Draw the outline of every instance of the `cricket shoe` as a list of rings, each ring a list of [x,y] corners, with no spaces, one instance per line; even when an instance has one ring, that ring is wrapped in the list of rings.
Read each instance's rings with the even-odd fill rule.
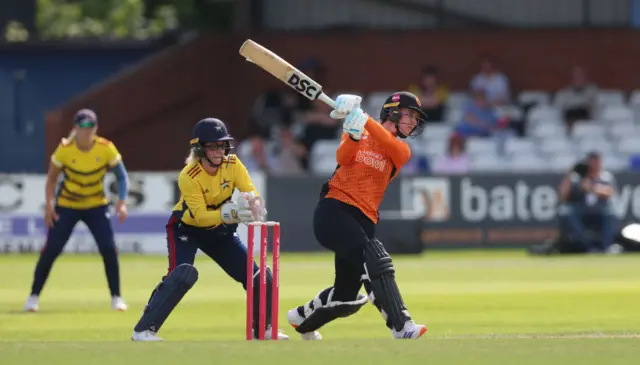
[[[427,332],[427,327],[423,325],[417,325],[414,321],[410,320],[410,321],[405,322],[403,329],[399,331],[392,329],[392,334],[395,339],[415,339],[420,338],[423,334]]]
[[[24,309],[26,312],[37,312],[39,308],[39,297],[36,295],[30,295],[27,300],[25,304]]]
[[[131,340],[137,342],[152,342],[163,341],[162,338],[158,337],[155,332],[154,332],[150,330],[146,330],[144,331],[138,332],[134,331],[131,337]]]
[[[271,325],[269,325],[266,330],[265,335],[265,340],[272,340],[272,332],[271,334],[272,329]],[[281,330],[278,331],[277,340],[288,340],[290,339],[288,335],[284,334]],[[253,338],[254,340],[258,338],[254,334]]]
[[[117,296],[113,296],[112,299],[112,306],[113,310],[123,312],[127,310],[127,305],[121,297]]]
[[[297,328],[305,319],[298,313],[297,308],[293,308],[287,312],[287,319],[289,323],[293,328]],[[322,335],[317,331],[313,331],[311,332],[301,333],[302,340],[322,340]]]

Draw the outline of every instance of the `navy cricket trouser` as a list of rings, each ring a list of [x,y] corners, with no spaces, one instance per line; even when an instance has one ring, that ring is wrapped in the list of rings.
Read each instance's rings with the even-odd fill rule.
[[[109,288],[112,296],[120,296],[119,262],[112,227],[108,216],[107,205],[88,209],[76,209],[55,207],[59,218],[48,231],[47,238],[45,245],[42,249],[35,271],[31,294],[39,295],[48,277],[54,262],[63,250],[71,235],[74,228],[79,221],[83,221],[89,229],[97,245],[103,260]]]
[[[350,301],[355,300],[362,285],[361,279],[364,272],[364,250],[369,241],[375,238],[375,223],[368,218],[362,211],[353,206],[331,198],[324,198],[319,201],[314,213],[313,224],[315,237],[321,245],[335,253],[334,301]],[[366,286],[367,291],[370,291],[368,286]]]
[[[214,229],[207,229],[185,225],[176,216],[172,216],[166,227],[169,264],[168,276],[174,268],[182,264],[194,265],[195,255],[199,249],[212,259],[232,278],[246,289],[246,271],[248,255],[247,248],[240,239],[234,228],[224,226]],[[254,259],[253,266],[254,302],[254,318],[257,326],[259,311],[259,268]],[[271,298],[272,272],[267,268],[267,325],[270,325],[271,313]],[[150,301],[154,299],[152,294]]]
[[[334,293],[332,299],[334,301],[348,302],[356,299],[360,289],[363,285],[367,293],[371,296],[373,289],[369,280],[363,280],[365,260],[364,253],[365,248],[375,237],[376,224],[359,209],[353,206],[332,198],[322,198],[316,206],[313,220],[314,234],[321,245],[335,253],[334,263],[335,267],[335,274],[333,287]],[[376,300],[372,303],[382,313],[382,307],[380,301]],[[391,320],[387,318],[386,324],[388,328],[392,328]],[[302,314],[304,309],[301,305],[297,310]]]

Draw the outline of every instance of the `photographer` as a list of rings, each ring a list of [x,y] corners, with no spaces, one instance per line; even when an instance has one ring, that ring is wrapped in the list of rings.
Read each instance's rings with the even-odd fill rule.
[[[616,219],[613,212],[611,199],[615,192],[615,179],[612,174],[601,169],[601,156],[595,152],[591,152],[584,161],[578,162],[562,181],[559,188],[559,195],[561,204],[558,211],[561,231],[560,252],[606,252],[613,242]],[[589,228],[600,232],[599,239],[592,237],[587,233]]]

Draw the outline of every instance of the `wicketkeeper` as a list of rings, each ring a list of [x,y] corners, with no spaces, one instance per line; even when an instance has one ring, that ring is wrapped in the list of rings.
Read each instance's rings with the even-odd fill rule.
[[[193,265],[198,248],[210,257],[230,276],[246,288],[247,280],[254,280],[254,335],[257,339],[259,311],[259,267],[254,263],[253,278],[246,278],[247,250],[236,232],[237,224],[264,220],[267,211],[245,167],[235,154],[230,154],[232,137],[228,133],[225,124],[218,119],[208,118],[200,121],[195,125],[190,143],[191,150],[184,169],[180,173],[178,180],[181,197],[174,209],[166,226],[169,262],[168,273],[154,290],[142,316],[137,324],[131,337],[133,341],[161,341],[157,334],[174,308],[197,281],[199,273]],[[272,274],[267,268],[267,287],[266,340],[271,338],[271,298]],[[289,337],[279,332],[278,340],[285,340]],[[242,193],[233,193],[236,188]]]

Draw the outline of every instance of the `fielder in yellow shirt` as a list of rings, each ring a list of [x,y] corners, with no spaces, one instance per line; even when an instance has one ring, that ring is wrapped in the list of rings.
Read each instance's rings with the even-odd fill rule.
[[[69,138],[63,139],[52,156],[47,178],[45,193],[46,200],[45,221],[48,228],[47,239],[35,269],[31,293],[25,305],[25,311],[36,312],[39,306],[39,296],[51,270],[53,264],[64,248],[78,222],[82,221],[86,224],[94,238],[102,256],[114,310],[123,311],[128,308],[121,297],[118,255],[108,211],[108,201],[105,193],[104,178],[107,172],[113,171],[117,177],[119,201],[116,205],[116,212],[122,222],[127,216],[125,201],[128,194],[128,176],[120,154],[112,142],[96,135],[97,129],[97,115],[92,111],[85,108],[76,113],[74,128]],[[62,172],[63,177],[56,190],[57,179]]]
[[[266,211],[246,168],[235,154],[230,154],[232,138],[221,119],[207,118],[198,122],[192,131],[191,150],[185,166],[179,175],[178,182],[181,198],[174,208],[166,228],[169,264],[168,273],[153,292],[142,316],[134,329],[131,339],[135,341],[161,341],[157,333],[174,308],[197,280],[198,272],[193,265],[196,253],[199,249],[211,258],[230,276],[246,288],[247,249],[236,232],[238,224],[264,220]],[[254,336],[257,332],[259,302],[259,267],[254,263],[254,294],[255,306]],[[267,268],[267,294],[271,294],[272,274]],[[270,335],[270,306],[267,310],[267,337]],[[279,333],[278,339],[289,339],[286,335]],[[267,298],[267,305],[271,306],[271,299]]]

